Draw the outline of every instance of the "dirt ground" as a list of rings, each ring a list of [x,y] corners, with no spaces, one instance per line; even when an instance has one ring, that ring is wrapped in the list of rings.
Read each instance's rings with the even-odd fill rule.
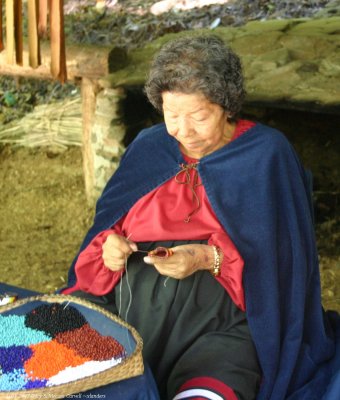
[[[84,190],[81,149],[77,147],[71,147],[64,151],[48,148],[28,148],[3,145],[0,149],[0,202],[1,206],[0,221],[0,259],[1,281],[11,284],[48,293],[52,292],[64,285],[69,267],[92,220],[93,208],[88,206]],[[316,228],[320,257],[324,308],[340,310],[340,287],[339,210],[337,186],[339,179],[337,167],[339,144],[335,129],[339,124],[339,117],[326,115],[322,116],[308,113],[287,111],[263,110],[250,110],[253,114],[257,112],[259,119],[283,130],[294,144],[305,163],[313,171],[315,178],[316,216]]]
[[[1,148],[0,157],[0,201],[1,205],[0,222],[0,249],[1,281],[39,291],[46,292],[52,292],[64,285],[68,268],[79,247],[85,232],[90,223],[91,209],[88,207],[84,191],[81,150],[79,147],[71,147],[66,151],[59,153],[47,148],[16,148],[8,145]]]

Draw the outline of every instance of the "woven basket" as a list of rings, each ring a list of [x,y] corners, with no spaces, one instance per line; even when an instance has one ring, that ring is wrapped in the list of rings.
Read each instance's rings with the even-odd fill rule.
[[[94,313],[98,313],[106,317],[112,325],[113,328],[115,324],[127,329],[135,343],[135,347],[132,353],[115,366],[87,377],[63,384],[43,388],[14,391],[4,391],[0,392],[0,400],[41,399],[43,398],[54,399],[62,398],[69,395],[82,392],[122,380],[143,374],[144,368],[142,354],[142,339],[134,328],[116,316],[100,307],[93,304],[88,301],[71,296],[59,295],[43,295],[41,296],[30,297],[0,308],[0,314],[6,312],[6,315],[10,315],[9,311],[13,310],[33,302],[54,303],[65,303],[68,305],[79,305],[84,307]],[[95,330],[97,326],[92,326]]]

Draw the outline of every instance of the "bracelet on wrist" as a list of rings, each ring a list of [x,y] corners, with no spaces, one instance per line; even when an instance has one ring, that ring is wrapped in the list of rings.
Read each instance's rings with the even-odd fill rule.
[[[214,277],[219,276],[221,273],[221,253],[220,248],[219,248],[216,246],[211,246],[213,247],[214,255],[214,264],[211,270],[210,271]]]

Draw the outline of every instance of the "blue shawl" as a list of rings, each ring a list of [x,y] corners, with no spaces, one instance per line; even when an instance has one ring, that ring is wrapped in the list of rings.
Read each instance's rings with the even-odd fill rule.
[[[263,372],[263,381],[257,399],[320,400],[330,379],[329,362],[335,351],[333,333],[321,305],[321,299],[318,260],[314,233],[310,186],[308,178],[294,150],[282,133],[259,123],[229,144],[200,160],[198,170],[211,205],[218,219],[231,238],[245,261],[245,267],[243,280],[246,298],[247,318]],[[173,177],[180,169],[180,164],[184,162],[176,140],[169,135],[163,123],[143,130],[127,149],[117,170],[109,181],[97,203],[95,220],[80,249],[84,249],[96,234],[114,224],[144,195]],[[69,287],[75,283],[74,262],[69,273]]]

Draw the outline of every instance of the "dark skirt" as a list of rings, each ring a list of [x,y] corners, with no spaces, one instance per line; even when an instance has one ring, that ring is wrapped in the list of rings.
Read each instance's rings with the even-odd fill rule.
[[[75,292],[74,295],[89,299],[116,314],[136,328],[143,340],[143,355],[152,370],[160,392],[161,399],[172,399],[182,384],[194,377],[211,377],[223,382],[234,390],[239,399],[246,400],[255,399],[262,373],[258,364],[255,348],[250,335],[245,313],[237,308],[226,291],[208,271],[200,271],[182,280],[178,280],[161,276],[154,267],[143,262],[144,253],[132,253],[128,260],[127,270],[120,284],[109,295],[97,297],[81,292]],[[180,244],[197,243],[206,243],[206,241],[169,241],[167,242],[156,242],[138,243],[139,249],[148,251],[158,246],[173,247]]]

